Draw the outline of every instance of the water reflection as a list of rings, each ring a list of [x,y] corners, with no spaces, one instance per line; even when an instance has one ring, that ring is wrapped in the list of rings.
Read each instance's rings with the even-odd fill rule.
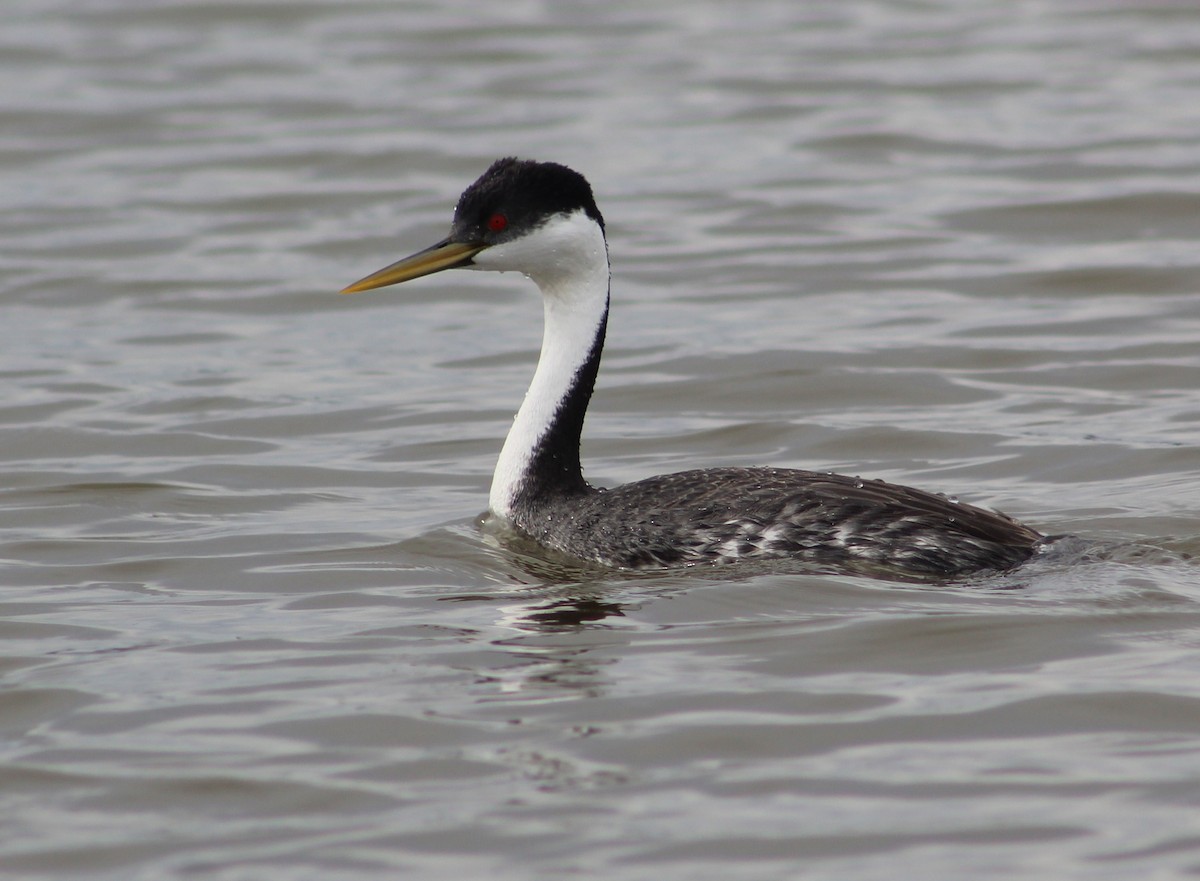
[[[597,624],[611,617],[624,617],[627,605],[590,596],[565,596],[553,598],[532,600],[526,603],[503,604],[496,607],[501,614],[498,622],[524,630],[539,632],[563,632],[575,630],[587,625]],[[457,602],[478,602],[496,605],[497,595],[481,594],[446,596],[444,601]]]
[[[526,610],[523,620],[540,629],[552,631],[571,630],[588,623],[596,623],[611,617],[624,617],[624,608],[621,604],[589,598],[570,598],[550,601],[539,606],[532,607]]]

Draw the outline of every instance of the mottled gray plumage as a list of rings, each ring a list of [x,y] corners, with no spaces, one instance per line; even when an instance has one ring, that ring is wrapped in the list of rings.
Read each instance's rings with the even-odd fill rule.
[[[543,544],[570,555],[606,565],[627,568],[661,567],[726,562],[748,558],[791,558],[829,564],[876,564],[925,575],[940,576],[1009,568],[1029,558],[1044,539],[1039,533],[1000,513],[953,501],[944,496],[876,480],[799,470],[766,468],[713,468],[658,476],[608,489],[587,488],[568,495],[531,494],[519,498],[513,524]]]

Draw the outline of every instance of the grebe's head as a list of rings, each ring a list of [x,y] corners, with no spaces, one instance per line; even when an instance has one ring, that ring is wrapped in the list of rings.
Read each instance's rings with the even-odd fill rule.
[[[449,236],[431,247],[388,266],[346,287],[341,293],[354,293],[399,283],[447,269],[463,267],[499,271],[519,271],[533,278],[544,290],[556,281],[594,269],[600,260],[607,269],[603,219],[597,207],[589,183],[580,173],[559,164],[509,158],[496,160],[483,175],[463,192],[456,207]]]

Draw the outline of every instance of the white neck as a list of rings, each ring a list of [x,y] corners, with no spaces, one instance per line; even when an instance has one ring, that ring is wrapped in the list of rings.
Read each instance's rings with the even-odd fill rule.
[[[536,447],[553,425],[557,413],[574,386],[580,367],[586,362],[608,309],[609,267],[604,233],[597,223],[580,211],[567,215],[557,215],[527,236],[482,251],[475,259],[477,269],[516,270],[526,273],[539,287],[544,300],[544,326],[542,347],[536,371],[500,454],[492,482],[488,505],[493,513],[511,519],[515,501],[528,474]]]

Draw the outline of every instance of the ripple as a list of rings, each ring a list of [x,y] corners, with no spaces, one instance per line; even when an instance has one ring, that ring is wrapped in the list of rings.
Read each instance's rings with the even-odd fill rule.
[[[787,4],[423,5],[118,0],[94,7],[28,0],[7,11],[0,64],[12,84],[0,109],[2,354],[0,596],[1,863],[23,877],[488,877],[991,878],[1193,874],[1200,862],[1189,805],[1200,771],[1196,493],[1200,374],[1195,247],[1200,191],[1195,104],[1200,16],[1184,3],[1008,9],[985,4]],[[562,160],[588,173],[607,217],[614,271],[610,340],[583,446],[590,479],[607,484],[697,465],[790,465],[884,477],[995,505],[1069,539],[1018,572],[956,584],[907,584],[825,571],[733,568],[630,575],[598,570],[501,540],[480,512],[500,442],[531,374],[541,333],[537,297],[524,279],[447,274],[411,289],[339,299],[342,284],[439,236],[461,189],[497,154]]]

